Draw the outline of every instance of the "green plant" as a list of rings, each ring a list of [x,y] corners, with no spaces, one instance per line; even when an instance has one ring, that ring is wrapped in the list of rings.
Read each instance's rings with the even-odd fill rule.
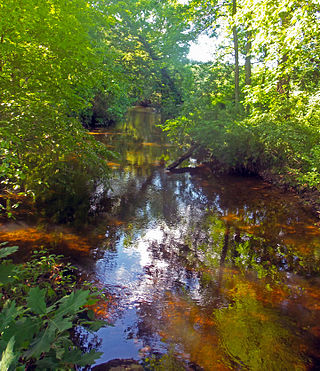
[[[0,370],[22,370],[31,367],[38,369],[73,369],[75,365],[80,366],[85,366],[92,363],[101,355],[93,350],[87,353],[83,354],[79,347],[72,342],[71,331],[77,327],[82,326],[91,331],[107,324],[102,321],[94,321],[93,313],[84,307],[95,302],[97,294],[92,294],[90,290],[74,290],[74,276],[71,272],[74,268],[69,264],[63,265],[61,261],[62,256],[47,255],[43,252],[37,253],[33,259],[24,265],[19,265],[3,259],[17,251],[18,247],[1,247],[0,252],[0,257],[2,261],[0,267],[0,290],[1,294],[0,303],[0,349],[1,357]]]

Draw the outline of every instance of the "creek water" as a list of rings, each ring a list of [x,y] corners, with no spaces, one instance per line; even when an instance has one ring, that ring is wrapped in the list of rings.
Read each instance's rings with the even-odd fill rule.
[[[112,130],[96,131],[91,133],[111,150],[119,153],[119,157],[108,164],[113,171],[106,197],[104,185],[98,187],[91,206],[93,212],[99,212],[98,221],[80,233],[57,229],[51,234],[25,224],[1,226],[0,238],[17,242],[28,239],[49,245],[54,240],[55,251],[67,253],[80,268],[83,275],[106,293],[107,299],[97,303],[94,308],[96,315],[112,324],[101,329],[85,341],[93,343],[103,354],[97,365],[116,358],[131,358],[139,360],[154,356],[162,358],[162,369],[187,369],[220,370],[239,369],[262,370],[295,370],[320,369],[320,293],[319,289],[320,231],[318,223],[309,210],[302,207],[295,196],[283,192],[256,178],[216,175],[203,166],[189,171],[172,173],[165,170],[164,164],[175,158],[176,147],[172,146],[156,126],[161,117],[150,109],[136,108],[130,111],[126,121]],[[101,197],[105,200],[101,212]]]

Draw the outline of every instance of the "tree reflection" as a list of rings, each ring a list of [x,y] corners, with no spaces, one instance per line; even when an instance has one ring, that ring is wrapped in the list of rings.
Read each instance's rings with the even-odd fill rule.
[[[257,179],[216,176],[198,169],[189,173],[166,173],[159,163],[164,154],[169,156],[169,148],[153,144],[156,139],[148,131],[152,125],[147,120],[139,127],[138,114],[125,125],[132,137],[119,135],[113,145],[124,154],[119,167],[114,171],[113,190],[109,195],[108,215],[103,220],[107,236],[99,256],[103,273],[112,277],[106,283],[114,282],[113,276],[120,276],[122,280],[113,286],[118,291],[119,307],[135,304],[135,317],[126,323],[126,340],[141,341],[145,349],[158,351],[166,342],[176,344],[182,358],[193,361],[206,370],[241,368],[256,370],[287,369],[303,369],[317,362],[316,348],[318,313],[316,289],[319,285],[315,279],[319,274],[320,234],[312,219],[298,206],[294,197],[280,193]],[[138,264],[130,260],[133,254],[137,254]],[[307,355],[315,359],[309,362]]]
[[[312,365],[306,354],[306,350],[309,345],[306,333],[280,309],[281,307],[266,303],[266,288],[249,281],[243,276],[226,271],[224,283],[221,289],[228,301],[223,307],[219,306],[210,315],[207,302],[205,306],[201,305],[187,294],[167,294],[162,315],[165,319],[162,324],[160,333],[164,340],[169,343],[179,344],[180,354],[195,362],[206,370],[235,369],[239,367],[252,370],[289,370],[296,369],[303,370]]]
[[[294,369],[303,370],[307,368],[307,358],[303,355],[305,346],[299,335],[295,333],[297,331],[287,318],[281,312],[263,305],[256,298],[248,286],[243,287],[234,287],[237,293],[233,298],[233,303],[226,308],[220,308],[214,311],[214,315],[219,336],[219,341],[225,352],[230,358],[234,362],[240,366],[253,370],[290,370]],[[248,290],[249,294],[243,295],[242,290]]]

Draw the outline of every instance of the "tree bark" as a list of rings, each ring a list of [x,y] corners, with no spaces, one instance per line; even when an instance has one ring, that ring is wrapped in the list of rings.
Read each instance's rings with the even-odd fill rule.
[[[246,52],[245,65],[245,84],[247,85],[251,85],[252,81],[251,80],[251,53],[252,41],[251,43],[252,37],[252,32],[247,30]]]
[[[251,75],[251,53],[252,41],[251,43],[252,37],[252,33],[251,31],[247,31],[246,34],[247,37],[245,50],[246,54],[245,61],[245,82],[246,86],[250,86],[252,84]],[[246,111],[248,115],[250,111],[250,106],[249,103],[246,107]]]
[[[3,44],[4,40],[4,34],[2,34],[0,40],[0,44]],[[0,71],[2,71],[3,62],[4,61],[0,60]]]
[[[237,28],[235,24],[233,27],[233,42],[234,46],[235,64],[234,76],[235,92],[235,102],[236,108],[237,110],[239,105],[240,99],[240,94],[239,73],[239,44],[238,39]],[[234,17],[237,11],[237,5],[236,0],[233,0],[232,5],[232,14]]]
[[[290,77],[287,73],[283,73],[281,77],[279,79],[277,83],[277,91],[278,93],[283,95],[288,98],[289,98],[289,87]],[[284,33],[289,24],[290,18],[289,19],[289,14],[286,13],[281,16],[281,28]],[[279,69],[284,70],[288,60],[288,53],[283,53],[279,61]],[[281,45],[281,50],[283,49],[283,45]]]

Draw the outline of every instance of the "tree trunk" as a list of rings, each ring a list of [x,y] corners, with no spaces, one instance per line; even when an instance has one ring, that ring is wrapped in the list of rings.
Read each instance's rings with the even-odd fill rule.
[[[279,94],[285,94],[288,99],[289,97],[289,87],[290,77],[289,75],[284,73],[279,79],[277,83],[277,90]],[[280,62],[279,63],[280,68],[284,68],[288,58],[287,54],[284,54],[282,57]]]
[[[238,39],[237,28],[235,24],[233,27],[233,41],[234,45],[235,65],[234,79],[235,87],[235,102],[236,108],[237,110],[239,105],[240,99],[240,95],[239,74],[239,44]],[[233,6],[232,10],[232,14],[233,16],[236,14],[237,10],[237,5],[236,0],[233,0],[232,4]]]
[[[286,73],[282,73],[277,83],[277,92],[289,98],[289,88],[290,76]],[[282,30],[284,34],[290,22],[290,18],[288,13],[286,13],[281,15],[281,30]],[[280,68],[280,70],[284,70],[286,66],[288,60],[288,56],[286,52],[285,53],[281,55],[278,68]],[[284,49],[282,43],[280,43],[281,49],[280,47],[281,52]]]
[[[247,31],[246,34],[247,37],[245,50],[246,54],[245,61],[245,82],[246,86],[250,86],[252,82],[251,77],[251,53],[252,41],[251,43],[252,37],[252,33],[251,31]],[[250,111],[250,106],[249,103],[246,107],[246,111],[248,115]]]
[[[3,44],[4,40],[4,34],[2,34],[0,40],[0,44]],[[2,71],[2,67],[4,62],[0,59],[0,71]]]
[[[173,77],[171,77],[170,73],[165,66],[160,68],[161,80],[162,85],[168,86],[170,91],[174,94],[175,104],[180,105],[183,101],[181,93],[175,82]],[[157,62],[161,61],[161,58],[155,53],[150,44],[143,35],[142,36],[128,17],[124,16],[124,19],[128,25],[133,35],[137,37],[137,38],[143,46],[145,51],[147,52],[152,61]]]
[[[251,43],[252,37],[252,33],[251,31],[247,31],[246,36],[247,34],[246,49],[245,68],[245,84],[247,85],[251,85],[252,81],[251,80],[251,53],[252,41]]]

